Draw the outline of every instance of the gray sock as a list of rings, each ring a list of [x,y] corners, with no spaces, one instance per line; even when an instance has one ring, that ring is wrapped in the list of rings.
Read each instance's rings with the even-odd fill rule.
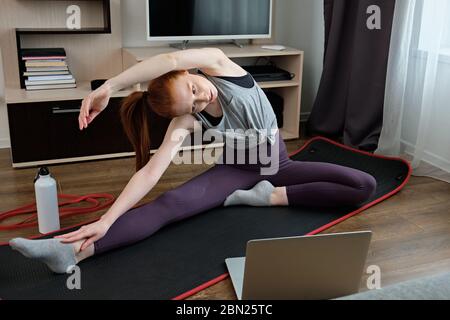
[[[38,260],[44,263],[55,273],[66,273],[73,266],[77,264],[73,244],[69,244],[61,243],[59,239],[32,240],[21,238],[13,238],[9,243],[12,249],[17,250],[26,257]]]
[[[250,190],[237,190],[227,197],[224,203],[224,206],[239,205],[262,206],[270,206],[270,196],[275,188],[268,180],[263,180],[258,183]]]

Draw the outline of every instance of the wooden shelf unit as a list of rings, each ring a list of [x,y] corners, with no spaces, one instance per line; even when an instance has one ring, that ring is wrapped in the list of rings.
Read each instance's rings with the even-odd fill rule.
[[[296,75],[293,79],[284,81],[270,81],[258,83],[262,89],[269,89],[282,96],[284,101],[283,128],[280,128],[280,132],[284,140],[299,138],[300,134],[299,130],[300,118],[301,91],[302,85],[303,59],[304,55],[303,51],[287,47],[285,50],[279,51],[264,49],[259,45],[254,44],[246,45],[241,49],[233,44],[214,45],[221,50],[231,59],[267,57],[277,66]],[[177,51],[180,50],[175,48],[160,46],[162,47],[145,47],[123,48],[123,63],[124,69],[138,63],[147,58],[160,54]],[[145,90],[147,83],[142,83],[135,88],[138,90]],[[203,47],[205,46],[189,45],[189,48]]]
[[[77,87],[75,88],[48,90],[42,90],[28,91],[23,89],[7,87],[5,91],[5,99],[7,104],[28,103],[52,101],[81,100],[91,93],[90,82],[83,81],[81,82],[77,82]],[[122,90],[112,96],[113,98],[120,97],[118,98],[126,97],[133,92],[130,90]]]
[[[102,2],[103,18],[103,27],[85,27],[78,29],[57,28],[53,27],[39,28],[15,28],[15,32],[17,53],[19,68],[19,72],[20,86],[23,90],[25,87],[25,81],[23,73],[26,69],[25,67],[25,63],[22,59],[21,55],[22,43],[21,37],[25,35],[57,35],[66,34],[70,35],[83,34],[111,34],[111,21],[110,4],[110,0],[96,0]]]

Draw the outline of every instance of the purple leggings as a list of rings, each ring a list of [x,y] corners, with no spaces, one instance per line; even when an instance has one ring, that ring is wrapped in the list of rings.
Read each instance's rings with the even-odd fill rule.
[[[289,159],[284,142],[277,133],[277,139],[279,146],[279,169],[276,175],[261,175],[258,164],[216,164],[210,169],[175,188],[164,193],[151,202],[136,208],[131,209],[116,220],[104,237],[94,243],[96,254],[134,243],[151,235],[164,226],[174,221],[181,220],[215,207],[222,205],[228,195],[239,189],[249,189],[262,180],[267,180],[275,186],[286,186],[287,196],[289,205],[308,206],[340,206],[357,205],[367,200],[372,194],[376,187],[376,181],[371,175],[356,169],[328,163],[294,161]]]

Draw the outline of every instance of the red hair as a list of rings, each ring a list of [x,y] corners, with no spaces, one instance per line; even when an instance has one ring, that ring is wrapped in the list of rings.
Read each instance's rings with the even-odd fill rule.
[[[124,130],[134,149],[136,154],[136,171],[140,170],[150,160],[150,134],[149,119],[151,115],[150,110],[163,117],[171,119],[177,116],[181,115],[180,111],[173,108],[174,102],[172,94],[173,90],[173,81],[186,72],[183,70],[176,70],[167,73],[151,81],[148,86],[147,92],[138,91],[134,92],[123,100],[120,110],[120,117]]]

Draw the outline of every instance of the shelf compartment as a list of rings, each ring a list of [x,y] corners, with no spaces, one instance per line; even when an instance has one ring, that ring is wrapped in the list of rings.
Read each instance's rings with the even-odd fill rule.
[[[102,2],[103,12],[103,27],[89,27],[77,29],[57,28],[16,28],[15,30],[17,53],[19,68],[19,72],[20,86],[23,90],[25,87],[25,80],[23,74],[25,70],[25,64],[22,60],[21,54],[22,44],[21,37],[26,35],[30,36],[35,35],[50,35],[65,34],[69,35],[80,34],[111,34],[111,23],[110,0],[97,0]]]
[[[59,28],[16,28],[16,35],[30,35],[37,34],[35,35],[50,34],[96,34],[111,33],[110,27],[106,28],[106,27],[90,27],[86,28],[75,29]]]
[[[263,89],[271,88],[290,87],[295,87],[300,85],[299,81],[289,80],[284,80],[282,81],[270,81],[258,82],[259,86]]]

